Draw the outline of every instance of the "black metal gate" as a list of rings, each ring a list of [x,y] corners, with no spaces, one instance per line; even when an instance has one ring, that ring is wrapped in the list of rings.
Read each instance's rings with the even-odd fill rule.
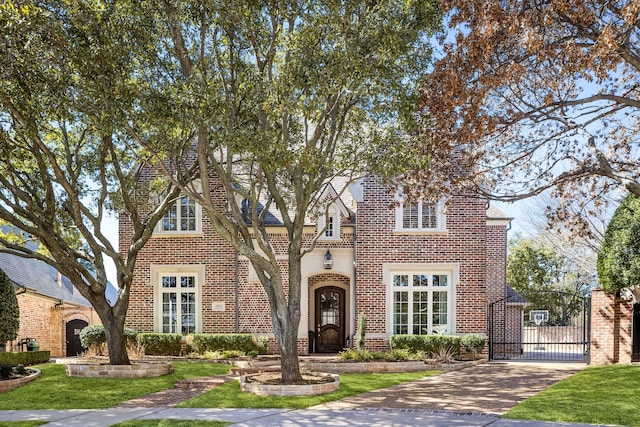
[[[551,291],[536,293],[530,293],[526,300],[518,295],[511,295],[489,304],[489,358],[493,360],[506,359],[582,361],[589,362],[590,344],[590,298],[579,294]]]

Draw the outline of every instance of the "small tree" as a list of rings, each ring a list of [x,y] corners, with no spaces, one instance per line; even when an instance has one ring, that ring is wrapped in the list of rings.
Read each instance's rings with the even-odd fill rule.
[[[5,272],[0,268],[0,351],[5,351],[5,343],[16,339],[19,326],[19,308],[18,303],[11,281]]]
[[[598,255],[597,266],[600,283],[605,290],[611,292],[627,289],[631,291],[635,301],[640,301],[640,198],[630,193],[616,210],[606,230],[602,247]]]

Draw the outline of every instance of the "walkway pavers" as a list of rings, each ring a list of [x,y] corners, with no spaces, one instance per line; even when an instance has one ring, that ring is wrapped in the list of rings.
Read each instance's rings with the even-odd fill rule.
[[[388,408],[435,410],[480,414],[502,415],[518,403],[557,382],[583,369],[586,365],[577,363],[554,363],[492,362],[413,381],[388,388],[365,393],[322,405],[323,409]]]

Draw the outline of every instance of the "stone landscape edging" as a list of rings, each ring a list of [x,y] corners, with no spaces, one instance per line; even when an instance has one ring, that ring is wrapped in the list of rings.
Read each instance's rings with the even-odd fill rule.
[[[35,371],[35,372],[27,376],[20,378],[0,381],[0,393],[2,393],[14,389],[27,383],[35,379],[41,375],[41,370],[33,368],[28,368],[31,370]]]
[[[165,362],[156,362],[154,363],[134,363],[130,365],[91,364],[85,364],[71,363],[65,364],[65,369],[67,376],[74,377],[89,377],[93,378],[97,377],[110,378],[145,378],[161,376],[174,372],[171,363]]]
[[[428,370],[455,370],[464,368],[486,362],[486,358],[472,361],[460,361],[453,363],[445,363],[418,361],[396,361],[392,362],[380,361],[358,362],[336,361],[301,361],[300,364],[303,369],[317,372],[342,373],[390,373],[413,372]]]

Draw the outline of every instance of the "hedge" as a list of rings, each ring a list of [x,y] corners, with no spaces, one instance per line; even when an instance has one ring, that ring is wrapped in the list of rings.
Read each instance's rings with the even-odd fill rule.
[[[156,355],[175,356],[180,355],[182,336],[181,334],[163,333],[137,333],[137,339],[138,345],[144,349],[145,354],[152,355]]]
[[[411,352],[415,352],[422,351],[426,354],[433,357],[437,355],[443,350],[451,352],[454,356],[458,356],[461,351],[461,337],[450,335],[392,335],[390,338],[390,347],[393,349],[407,349]]]
[[[28,352],[0,352],[0,365],[11,366],[23,365],[26,366],[48,362],[50,358],[50,351],[30,351]]]
[[[84,348],[92,348],[96,353],[100,354],[106,345],[106,338],[104,326],[101,324],[97,324],[88,326],[82,329],[79,336],[81,343]],[[135,343],[137,332],[131,328],[125,327],[124,329],[124,333],[127,338],[128,343]]]
[[[268,348],[266,340],[257,338],[250,334],[193,334],[187,337],[187,341],[190,345],[193,351],[202,354],[208,351],[214,352],[217,351],[227,351],[231,350],[243,352],[248,355],[263,354],[267,352]]]

